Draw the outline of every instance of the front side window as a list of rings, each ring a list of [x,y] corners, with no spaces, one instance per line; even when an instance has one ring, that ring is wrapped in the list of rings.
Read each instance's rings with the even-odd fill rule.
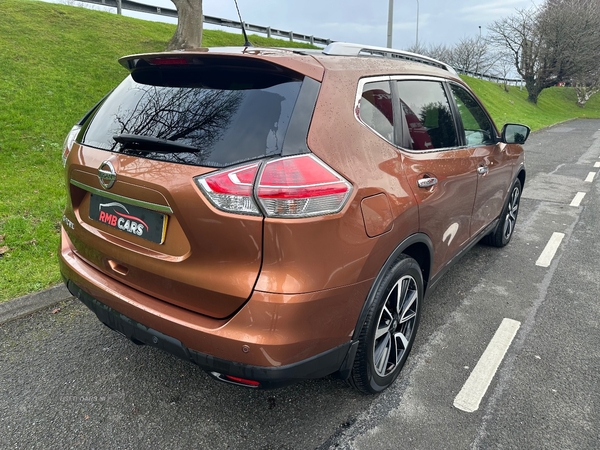
[[[398,95],[404,118],[407,123],[410,143],[412,150],[430,150],[457,146],[457,136],[455,124],[449,102],[444,89],[442,83],[433,81],[409,80],[398,80],[397,82]]]
[[[485,145],[490,145],[495,144],[495,132],[494,127],[487,115],[472,95],[463,88],[457,85],[452,84],[451,87],[454,98],[458,107],[458,110],[461,117],[465,134],[465,143],[470,146]]]
[[[371,82],[364,85],[363,90],[358,109],[358,115],[361,121],[372,129],[390,143],[394,143],[394,126],[392,96],[390,88],[390,84],[387,80],[383,82]]]

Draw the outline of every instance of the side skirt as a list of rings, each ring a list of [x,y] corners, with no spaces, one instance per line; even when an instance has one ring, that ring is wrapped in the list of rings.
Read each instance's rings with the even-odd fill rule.
[[[432,290],[447,271],[451,268],[472,248],[485,236],[495,231],[501,219],[497,218],[477,234],[472,239],[459,253],[446,263],[446,265],[435,275],[431,279],[425,294],[426,296]]]

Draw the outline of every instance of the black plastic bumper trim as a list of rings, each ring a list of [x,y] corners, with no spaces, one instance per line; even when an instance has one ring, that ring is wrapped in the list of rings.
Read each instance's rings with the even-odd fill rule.
[[[124,315],[97,300],[70,280],[64,280],[67,287],[71,293],[85,304],[97,316],[100,321],[113,330],[123,335],[137,344],[145,344],[161,349],[178,357],[196,364],[203,369],[210,372],[215,372],[260,382],[260,388],[271,388],[280,387],[303,379],[320,378],[339,371],[346,360],[348,352],[352,350],[350,341],[313,357],[289,365],[278,367],[267,367],[248,365],[223,359],[189,349],[178,340],[151,328],[147,327]]]

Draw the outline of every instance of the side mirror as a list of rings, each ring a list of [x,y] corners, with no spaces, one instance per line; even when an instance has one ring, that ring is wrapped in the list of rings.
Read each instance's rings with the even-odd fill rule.
[[[531,131],[529,127],[524,125],[518,124],[513,124],[509,123],[504,125],[501,135],[501,142],[509,144],[524,144],[526,141]]]

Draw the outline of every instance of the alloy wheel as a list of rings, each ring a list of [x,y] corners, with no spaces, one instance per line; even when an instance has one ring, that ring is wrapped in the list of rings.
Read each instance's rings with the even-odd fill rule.
[[[511,236],[514,230],[517,218],[518,211],[519,205],[520,194],[520,190],[518,186],[515,186],[512,192],[510,200],[508,205],[504,227],[504,233],[503,235],[505,239],[509,239]]]
[[[416,282],[412,276],[407,275],[400,278],[389,292],[378,319],[373,348],[373,365],[378,376],[384,377],[392,373],[402,360],[405,353],[409,347],[415,328],[418,306],[418,290]]]

